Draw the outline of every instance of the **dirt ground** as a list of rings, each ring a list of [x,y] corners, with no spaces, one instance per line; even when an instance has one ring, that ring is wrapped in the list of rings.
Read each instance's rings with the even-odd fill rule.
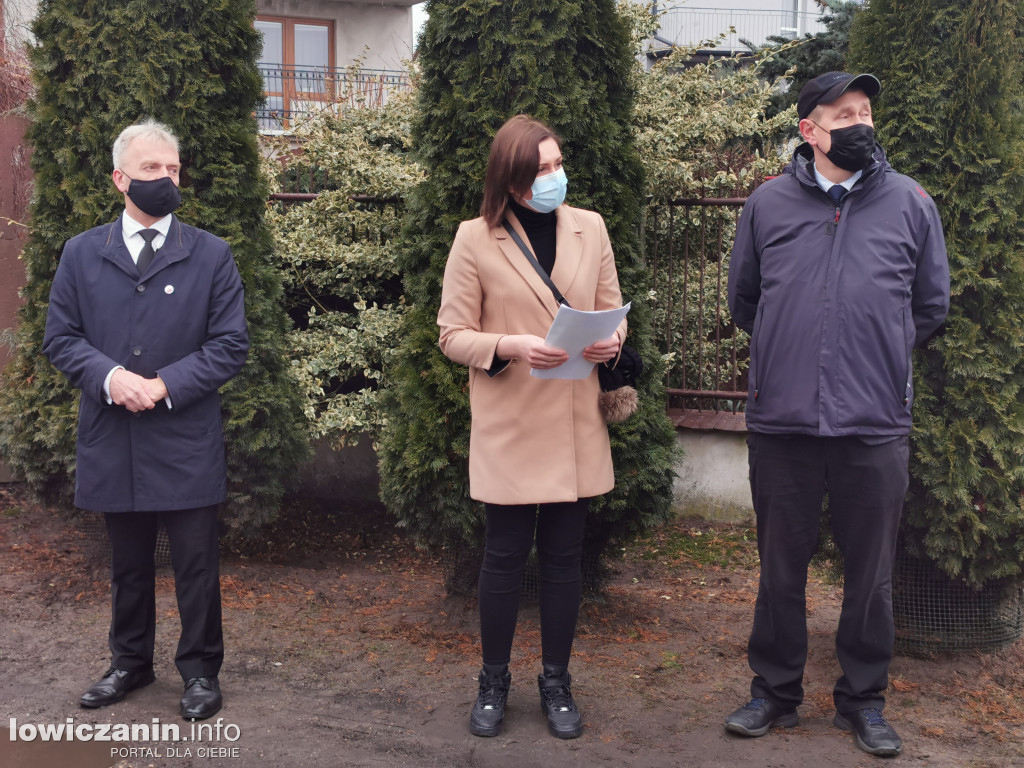
[[[446,595],[440,561],[408,544],[379,510],[312,512],[294,508],[272,534],[284,544],[262,552],[226,553],[221,571],[227,655],[221,678],[225,699],[219,729],[193,734],[176,713],[182,686],[172,663],[178,627],[170,569],[162,569],[158,584],[157,682],[110,708],[83,711],[76,703],[82,692],[106,667],[109,603],[104,546],[78,524],[32,503],[18,485],[0,486],[0,693],[7,716],[0,725],[1,768],[269,767],[428,768],[559,766],[700,766],[847,767],[879,765],[832,725],[831,685],[839,673],[833,646],[840,594],[822,573],[814,573],[809,588],[810,654],[799,726],[756,739],[733,737],[722,729],[723,716],[747,699],[749,679],[744,652],[757,584],[757,558],[751,530],[684,519],[621,551],[604,595],[584,601],[572,669],[587,731],[579,740],[559,741],[548,734],[538,705],[539,623],[536,605],[523,605],[512,665],[513,684],[501,737],[475,738],[467,731],[479,661],[475,599]],[[1024,644],[993,654],[946,655],[929,659],[895,657],[886,713],[904,738],[904,751],[890,765],[987,767],[1024,765]],[[180,724],[185,741],[26,741],[26,733],[42,724],[65,724]]]

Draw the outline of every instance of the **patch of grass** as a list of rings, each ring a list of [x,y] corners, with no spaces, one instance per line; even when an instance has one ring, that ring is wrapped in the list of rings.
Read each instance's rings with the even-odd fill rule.
[[[662,651],[662,660],[660,666],[661,669],[669,670],[682,669],[686,666],[683,663],[679,661],[679,654],[670,652],[666,652]]]
[[[653,534],[637,541],[632,548],[634,556],[642,560],[657,561],[667,564],[693,564],[699,567],[712,566],[727,568],[745,568],[757,566],[756,531],[746,526],[728,526],[720,524],[699,524],[693,525],[675,524],[664,527]]]
[[[844,582],[843,573],[843,563],[840,555],[837,559],[830,554],[824,554],[819,550],[812,559],[810,566],[811,572],[824,583],[834,587],[842,587]]]

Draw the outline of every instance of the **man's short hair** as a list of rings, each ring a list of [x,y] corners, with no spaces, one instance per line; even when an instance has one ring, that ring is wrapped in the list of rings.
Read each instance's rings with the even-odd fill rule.
[[[124,153],[135,139],[143,138],[168,144],[174,148],[175,152],[179,151],[178,140],[167,126],[152,119],[148,119],[139,123],[129,126],[122,131],[114,142],[112,150],[113,169],[120,169],[120,163]]]

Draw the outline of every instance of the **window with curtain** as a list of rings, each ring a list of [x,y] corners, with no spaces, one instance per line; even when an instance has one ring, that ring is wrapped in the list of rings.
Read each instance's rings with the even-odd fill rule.
[[[259,117],[261,128],[287,128],[293,114],[307,111],[316,104],[331,100],[335,83],[334,72],[333,25],[331,21],[268,16],[258,16],[254,26],[263,37],[263,49],[258,65],[263,75],[266,104]]]

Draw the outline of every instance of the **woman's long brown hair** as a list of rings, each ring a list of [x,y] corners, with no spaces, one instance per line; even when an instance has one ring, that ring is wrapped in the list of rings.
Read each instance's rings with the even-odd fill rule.
[[[529,190],[537,176],[539,164],[539,144],[548,137],[561,145],[560,138],[547,125],[526,115],[520,114],[510,119],[498,130],[491,144],[485,180],[484,198],[479,213],[491,227],[499,227],[504,217],[510,190],[521,196]]]

